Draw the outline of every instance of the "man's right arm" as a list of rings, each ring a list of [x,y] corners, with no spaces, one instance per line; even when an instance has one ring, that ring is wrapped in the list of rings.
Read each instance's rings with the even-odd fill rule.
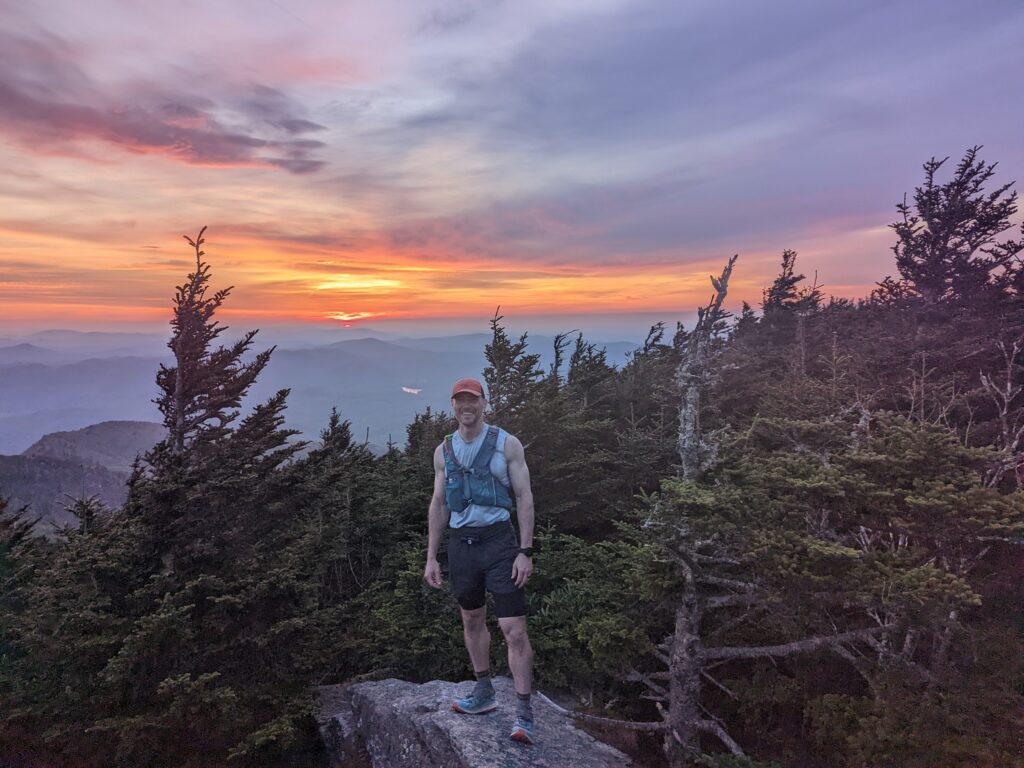
[[[435,475],[433,492],[428,511],[428,548],[424,579],[431,587],[438,588],[442,587],[442,576],[440,566],[437,559],[437,553],[443,531],[447,523],[448,513],[445,503],[444,493],[445,489],[445,465],[442,446],[440,444],[435,451],[433,461]]]

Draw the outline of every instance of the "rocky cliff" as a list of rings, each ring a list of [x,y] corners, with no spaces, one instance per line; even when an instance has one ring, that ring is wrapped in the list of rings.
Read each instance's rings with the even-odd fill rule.
[[[420,685],[398,680],[389,680],[322,687],[317,690],[320,706],[318,719],[321,733],[330,753],[332,768],[575,768],[624,768],[632,764],[627,756],[576,728],[571,720],[539,697],[533,697],[537,739],[531,747],[511,741],[508,735],[514,712],[514,690],[508,678],[495,679],[499,710],[482,716],[460,715],[451,711],[451,700],[469,693],[473,684],[436,681]]]

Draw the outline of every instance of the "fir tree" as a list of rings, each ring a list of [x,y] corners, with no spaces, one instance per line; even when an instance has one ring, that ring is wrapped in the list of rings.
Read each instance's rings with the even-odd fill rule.
[[[250,348],[257,331],[250,331],[234,344],[211,351],[210,346],[226,328],[213,319],[214,314],[231,292],[232,287],[221,289],[208,296],[210,268],[203,260],[204,226],[195,239],[183,236],[196,253],[196,268],[177,289],[173,303],[172,336],[168,344],[175,356],[175,366],[168,368],[160,364],[157,383],[162,393],[155,401],[164,418],[164,424],[169,430],[168,444],[172,453],[181,454],[195,442],[214,441],[226,434],[229,425],[237,416],[242,398],[269,360],[274,348],[258,353],[251,363],[242,363],[241,358]]]
[[[515,343],[510,339],[501,323],[502,317],[497,310],[491,321],[492,341],[485,346],[485,356],[488,364],[483,373],[487,390],[490,412],[494,423],[504,427],[518,436],[526,446],[537,436],[537,425],[524,425],[522,417],[526,408],[536,396],[545,375],[539,366],[540,354],[527,352],[528,342],[525,332]]]
[[[301,444],[288,442],[294,432],[283,427],[284,390],[234,424],[241,401],[270,354],[259,353],[252,364],[239,362],[255,333],[229,348],[209,348],[222,330],[213,317],[228,291],[206,296],[209,269],[202,259],[202,234],[192,242],[198,266],[177,291],[171,345],[178,365],[158,371],[159,400],[168,434],[134,470],[123,510],[106,516],[87,499],[75,505],[80,524],[62,531],[45,558],[36,560],[34,578],[22,589],[29,614],[19,628],[19,644],[27,649],[21,672],[38,682],[19,702],[23,711],[52,725],[42,736],[54,751],[64,750],[103,765],[182,765],[192,758],[176,749],[182,743],[216,763],[232,753],[256,765],[262,757],[295,743],[309,706],[307,690],[322,622],[317,612],[318,596],[312,562],[299,557],[306,528],[294,524],[293,478],[285,469]]]
[[[939,183],[935,177],[949,157],[939,160],[933,158],[924,164],[925,183],[915,189],[912,204],[905,200],[896,207],[902,218],[891,225],[898,237],[893,249],[900,274],[928,304],[951,300],[976,301],[997,297],[1011,281],[1016,269],[1013,258],[1024,249],[1024,240],[998,239],[1010,226],[1010,222],[1017,209],[1017,193],[1012,191],[1013,181],[988,192],[984,189],[995,173],[996,163],[987,164],[978,157],[979,145],[967,150],[949,182]]]
[[[21,699],[25,694],[21,689],[28,681],[22,676],[18,676],[19,664],[26,650],[17,642],[17,627],[27,611],[22,589],[28,577],[27,568],[32,559],[36,543],[31,537],[35,521],[29,518],[27,509],[9,510],[7,500],[0,495],[0,701],[11,702]],[[0,721],[0,745],[10,738],[9,732],[14,729],[17,738],[17,714],[12,718]]]

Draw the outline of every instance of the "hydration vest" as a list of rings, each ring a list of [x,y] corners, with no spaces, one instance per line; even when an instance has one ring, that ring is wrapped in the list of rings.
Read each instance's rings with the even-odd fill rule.
[[[496,449],[498,430],[497,426],[489,426],[485,438],[470,467],[463,466],[456,457],[452,442],[453,434],[446,435],[443,445],[443,452],[446,470],[445,496],[446,504],[451,512],[461,513],[471,504],[492,507],[499,507],[511,510],[513,503],[508,488],[494,477],[490,470],[490,463]]]

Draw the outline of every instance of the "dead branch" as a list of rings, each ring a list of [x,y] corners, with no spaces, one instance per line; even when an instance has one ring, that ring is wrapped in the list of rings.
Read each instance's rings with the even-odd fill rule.
[[[664,722],[658,721],[633,721],[603,717],[567,710],[554,702],[540,691],[535,691],[535,695],[543,700],[561,714],[571,718],[629,730],[650,731],[660,731],[665,730],[666,726]]]
[[[734,700],[738,700],[738,696],[727,687],[708,673],[702,670],[700,674],[705,679],[721,690]]]
[[[696,575],[696,581],[701,584],[739,591],[740,592],[752,592],[757,589],[757,585],[751,582],[747,582],[704,574]]]
[[[703,732],[711,734],[718,738],[734,756],[741,757],[746,757],[742,749],[720,724],[709,720],[698,720],[696,724],[697,729]]]
[[[749,605],[756,602],[760,599],[755,595],[749,594],[734,594],[710,597],[703,601],[703,607],[707,610],[711,610],[729,607]]]
[[[1014,403],[1024,389],[1021,384],[1014,384],[1016,361],[1024,345],[1024,336],[1018,336],[1009,348],[1002,340],[997,343],[1004,360],[1003,380],[997,383],[987,374],[981,371],[980,376],[982,386],[995,406],[998,416],[999,429],[998,448],[1003,457],[1001,461],[989,474],[985,484],[992,488],[1000,483],[1007,470],[1019,466],[1021,459],[1020,452],[1021,444],[1024,439],[1024,412],[1019,410],[1011,415]],[[1020,472],[1016,472],[1017,487],[1024,485]]]
[[[633,669],[624,679],[629,682],[639,682],[644,685],[661,700],[667,700],[668,696],[668,690],[662,685],[656,682],[654,678],[658,677],[665,680],[669,675],[666,673],[656,673],[652,674],[646,673]]]
[[[850,631],[836,635],[812,638],[771,646],[721,647],[704,648],[702,654],[705,659],[731,659],[777,657],[809,652],[839,644],[871,638],[887,628],[883,626]]]

